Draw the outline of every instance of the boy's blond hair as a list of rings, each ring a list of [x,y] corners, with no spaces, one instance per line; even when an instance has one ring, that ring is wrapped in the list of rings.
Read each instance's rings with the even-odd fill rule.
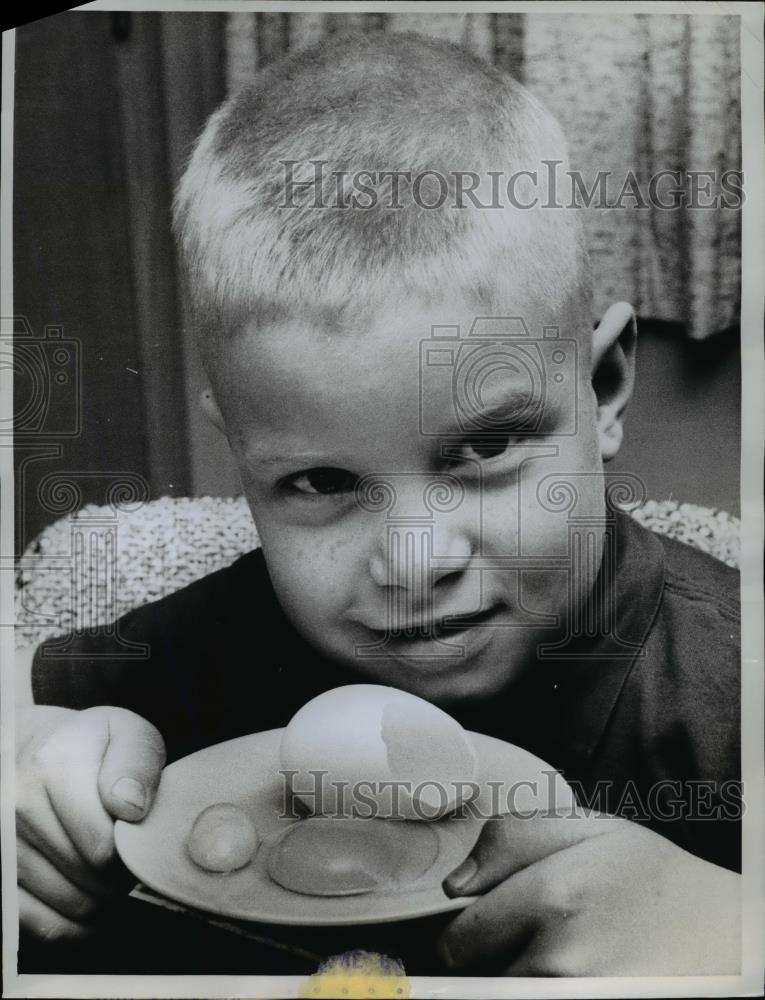
[[[557,122],[519,83],[452,44],[410,34],[341,35],[289,56],[259,72],[251,84],[230,99],[208,120],[179,186],[175,204],[175,227],[190,292],[206,343],[247,315],[267,320],[295,307],[338,322],[349,305],[357,321],[360,303],[371,308],[382,298],[414,291],[439,301],[447,290],[459,289],[478,310],[502,312],[512,289],[531,287],[554,309],[585,285],[586,262],[577,212],[560,208],[476,207],[471,197],[455,198],[456,173],[467,172],[480,176],[479,200],[485,204],[490,194],[492,170],[504,178],[521,171],[543,171],[543,161],[554,159],[565,169],[566,145]],[[342,185],[359,170],[378,176],[375,204],[343,208]],[[389,173],[409,170],[414,183],[399,176],[395,200]],[[515,188],[520,202],[531,201],[522,176]],[[440,192],[438,177],[445,177],[449,196],[437,207]],[[290,188],[290,182],[308,179],[315,183]],[[419,174],[421,192],[412,191]]]

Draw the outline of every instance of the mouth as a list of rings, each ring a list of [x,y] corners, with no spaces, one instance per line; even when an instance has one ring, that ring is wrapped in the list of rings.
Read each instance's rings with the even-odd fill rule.
[[[368,631],[381,640],[386,639],[398,645],[421,645],[435,640],[445,641],[457,639],[482,626],[490,624],[498,615],[500,610],[496,605],[481,611],[463,614],[454,613],[426,620],[413,620],[397,627],[380,627],[364,626]]]

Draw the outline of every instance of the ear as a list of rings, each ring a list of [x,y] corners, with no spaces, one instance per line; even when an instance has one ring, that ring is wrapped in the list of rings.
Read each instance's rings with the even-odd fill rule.
[[[597,403],[597,428],[602,461],[608,461],[616,455],[622,443],[623,431],[623,414],[632,395],[634,383],[634,366],[637,331],[634,311],[628,303],[620,302],[610,306],[593,332],[592,369],[592,383]]]
[[[212,424],[222,433],[226,434],[225,425],[221,413],[213,394],[212,390],[208,387],[203,390],[200,395],[200,403],[203,411]]]

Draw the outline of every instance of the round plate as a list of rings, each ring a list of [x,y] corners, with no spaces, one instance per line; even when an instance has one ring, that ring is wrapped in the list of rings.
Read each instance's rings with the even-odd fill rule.
[[[538,807],[549,798],[545,785],[536,796],[529,793],[528,783],[550,773],[546,764],[525,751],[490,737],[471,733],[478,760],[477,781],[481,789],[481,814],[445,819],[429,824],[437,834],[438,853],[434,864],[404,892],[372,892],[356,896],[321,897],[292,892],[273,882],[266,870],[269,850],[286,828],[299,820],[283,816],[284,788],[279,759],[282,728],[250,735],[209,747],[171,764],[164,770],[154,805],[145,820],[136,824],[119,821],[115,824],[116,849],[126,866],[145,885],[177,902],[232,918],[278,924],[313,926],[379,923],[435,914],[464,907],[472,897],[448,898],[441,887],[442,880],[465,859],[474,845],[488,811],[518,811]],[[197,867],[187,855],[186,840],[199,812],[218,802],[233,802],[249,814],[261,840],[252,863],[229,874],[211,874]],[[414,822],[389,821],[403,839],[403,853]],[[490,782],[502,784],[502,808],[497,809],[497,793],[484,797]],[[520,787],[509,810],[507,792],[516,782]],[[571,793],[559,778],[555,795]]]

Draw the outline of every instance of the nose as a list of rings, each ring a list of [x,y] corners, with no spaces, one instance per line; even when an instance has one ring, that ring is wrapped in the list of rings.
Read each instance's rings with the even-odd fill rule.
[[[377,586],[401,588],[415,595],[425,596],[431,589],[443,582],[457,580],[469,565],[474,550],[469,535],[456,515],[444,515],[431,521],[411,522],[386,522],[378,537],[377,544],[370,558],[370,573]]]

